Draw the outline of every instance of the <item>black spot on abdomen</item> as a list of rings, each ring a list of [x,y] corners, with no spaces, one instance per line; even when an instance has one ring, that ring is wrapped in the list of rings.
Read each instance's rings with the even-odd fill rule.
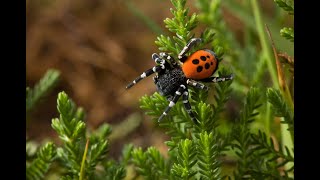
[[[191,61],[193,62],[191,63],[195,64],[199,64],[199,60],[197,59],[195,59]]]
[[[200,58],[202,61],[206,61],[206,57],[205,56],[201,56]]]
[[[205,69],[209,69],[210,68],[210,64],[208,63],[205,64]]]
[[[197,72],[201,72],[203,69],[203,67],[202,66],[198,66],[197,68]]]

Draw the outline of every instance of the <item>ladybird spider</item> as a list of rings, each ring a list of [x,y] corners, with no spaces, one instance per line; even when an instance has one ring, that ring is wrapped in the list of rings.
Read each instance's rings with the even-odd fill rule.
[[[178,64],[173,57],[163,52],[159,53],[159,55],[155,53],[152,54],[152,58],[157,65],[151,68],[144,72],[138,77],[125,87],[127,90],[143,79],[149,76],[154,73],[157,73],[153,78],[155,84],[160,94],[166,97],[169,102],[169,104],[166,108],[163,113],[158,119],[159,123],[168,113],[171,108],[177,103],[178,99],[182,96],[182,101],[189,115],[193,122],[197,124],[199,123],[194,114],[191,108],[191,106],[188,100],[188,89],[187,85],[203,90],[208,90],[209,88],[200,82],[221,82],[233,79],[233,74],[223,77],[211,77],[218,68],[218,60],[214,52],[208,49],[199,50],[195,52],[189,56],[185,56],[190,50],[196,44],[202,41],[200,38],[192,38],[178,55],[178,58],[182,65]]]

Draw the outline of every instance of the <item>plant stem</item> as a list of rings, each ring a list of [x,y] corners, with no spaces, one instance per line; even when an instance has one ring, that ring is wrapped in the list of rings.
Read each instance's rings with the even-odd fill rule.
[[[262,49],[262,53],[265,58],[265,59],[267,62],[267,67],[269,71],[272,81],[273,86],[276,86],[278,89],[278,83],[277,72],[275,68],[274,62],[272,56],[270,48],[267,42],[267,40],[264,29],[264,26],[262,22],[261,12],[260,11],[257,0],[250,0],[253,11],[254,16],[257,30],[258,34],[261,44]],[[270,127],[269,123],[270,119],[266,118],[265,121],[265,126],[269,129],[266,129],[268,133],[270,131]],[[270,107],[271,106],[266,107],[269,109]],[[272,111],[268,111],[269,113]]]
[[[281,124],[280,129],[281,127],[281,140],[283,143],[282,142],[282,147],[281,147],[284,153],[287,154],[286,151],[285,147],[286,145],[289,149],[291,155],[292,153],[292,156],[294,156],[294,152],[292,150],[294,146],[293,143],[291,135],[287,129],[288,129],[288,124]],[[291,163],[287,163],[285,166],[284,165],[285,169],[289,169],[293,166],[293,162],[289,162]],[[291,174],[290,172],[289,176],[293,176],[292,172]],[[283,120],[283,117],[280,119]]]
[[[262,49],[263,54],[266,58],[268,69],[270,73],[271,78],[274,86],[278,86],[277,80],[278,80],[274,62],[272,56],[270,48],[267,42],[267,40],[264,29],[264,23],[262,23],[262,19],[260,10],[258,4],[257,0],[251,0],[251,4],[253,11],[254,16],[257,30],[259,38],[261,43]]]
[[[149,28],[154,32],[157,34],[165,34],[163,30],[161,28],[156,22],[146,15],[139,9],[130,1],[126,0],[127,1],[123,1],[126,5],[129,10],[130,11],[134,14],[133,15],[140,19],[142,22],[146,24],[148,28]]]
[[[294,110],[294,105],[290,91],[286,82],[286,81],[282,67],[282,65],[280,62],[278,55],[278,53],[275,47],[271,33],[267,25],[265,25],[266,29],[267,32],[270,39],[276,62],[277,67],[278,79],[280,89],[282,94],[285,98],[285,100],[292,110]],[[291,134],[292,142],[293,140],[293,134]]]
[[[276,59],[277,70],[278,76],[279,86],[283,96],[284,96],[286,101],[293,110],[294,106],[290,92],[285,79],[282,67],[282,65],[279,60],[277,51],[274,44],[272,36],[269,29],[267,25],[265,25],[266,27],[267,32],[271,41],[272,47],[274,53],[275,61]],[[281,140],[283,143],[282,147],[281,147],[284,152],[286,152],[285,150],[285,146],[289,147],[289,149],[291,152],[291,154],[295,154],[292,152],[293,144],[293,133],[290,134],[291,130],[290,132],[286,129],[288,129],[288,124],[281,124],[280,128],[281,132]],[[285,165],[286,170],[287,169],[290,169],[293,164],[291,162],[289,165],[289,163]],[[284,118],[282,117],[281,119],[283,120]]]
[[[260,11],[257,0],[251,0],[251,4],[253,11],[257,28],[258,33],[261,43],[263,54],[266,58],[269,71],[273,84],[275,88],[279,89],[281,88],[279,84],[278,79],[276,68],[274,67],[274,63],[269,45],[268,45],[263,25]],[[286,145],[290,150],[293,148],[293,144],[291,135],[289,131],[287,131],[287,127],[288,128],[286,124],[281,124],[280,127],[281,135],[282,147],[280,148],[284,149]],[[286,168],[290,168],[287,165]],[[267,121],[270,119],[266,119]],[[292,105],[291,103],[288,104]]]
[[[88,149],[89,140],[88,138],[86,144],[85,149],[82,160],[80,172],[79,180],[83,180],[84,178],[84,171],[85,161]]]
[[[265,122],[265,132],[268,137],[270,137],[270,128],[271,114],[271,105],[272,104],[268,103],[266,105],[266,114],[267,116]]]

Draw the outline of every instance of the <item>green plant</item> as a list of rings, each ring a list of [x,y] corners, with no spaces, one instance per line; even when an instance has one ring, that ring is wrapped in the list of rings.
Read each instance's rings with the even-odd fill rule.
[[[123,165],[119,162],[107,158],[108,148],[109,144],[107,139],[111,132],[111,128],[108,124],[104,124],[94,131],[87,131],[84,119],[84,112],[82,108],[77,108],[73,101],[63,92],[58,93],[57,107],[60,117],[52,119],[52,127],[57,133],[62,141],[62,146],[55,145],[51,142],[47,143],[44,147],[39,150],[37,156],[27,168],[27,179],[42,179],[53,161],[58,164],[61,173],[59,175],[61,179],[121,179],[125,177],[126,173]],[[103,170],[97,170],[97,167],[101,167]]]
[[[262,44],[261,57],[257,62],[256,70],[249,75],[254,78],[244,79],[249,76],[245,71],[248,67],[244,68],[236,65],[234,70],[236,75],[235,80],[221,83],[214,84],[214,90],[209,93],[190,88],[190,101],[197,118],[200,122],[199,127],[191,122],[181,103],[177,103],[163,121],[159,122],[159,126],[163,128],[171,139],[165,142],[169,149],[167,159],[154,147],[150,147],[145,150],[137,146],[133,149],[131,162],[135,165],[137,173],[147,179],[222,179],[226,177],[233,179],[241,179],[245,178],[254,179],[293,179],[293,147],[286,144],[286,140],[276,141],[281,138],[278,133],[285,133],[290,132],[293,136],[293,110],[277,89],[279,75],[276,70],[263,27],[261,13],[257,2],[250,2],[257,25],[257,34]],[[195,36],[194,30],[200,21],[208,25],[201,35],[205,43],[199,44],[198,49],[210,43],[210,48],[218,52],[220,62],[223,55],[229,57],[229,62],[241,56],[253,58],[258,56],[255,45],[248,39],[249,48],[245,49],[242,56],[241,51],[241,46],[235,43],[234,36],[220,35],[219,33],[228,31],[225,25],[222,21],[220,7],[222,2],[217,0],[207,1],[197,0],[197,6],[200,10],[200,16],[194,13],[190,15],[189,10],[185,5],[187,0],[171,0],[174,8],[170,10],[174,17],[163,20],[166,26],[173,36],[160,35],[155,42],[160,51],[165,51],[174,56],[178,54],[189,39]],[[157,120],[168,103],[165,97],[156,92],[150,96],[143,96],[140,101],[140,106],[153,120]],[[235,87],[236,93],[246,96],[239,101],[244,101],[244,106],[237,117],[232,122],[225,119],[225,106]],[[272,120],[276,117],[284,117],[283,123],[288,125],[290,129],[274,131],[270,130],[275,126]],[[272,80],[270,85],[259,83],[265,76],[265,66],[267,66]],[[217,71],[220,76],[230,73],[224,66]],[[231,161],[236,164],[229,171],[225,160]],[[266,124],[265,128],[260,128],[262,124]],[[252,86],[250,80],[258,87]]]
[[[78,108],[65,92],[59,92],[57,100],[57,108],[60,116],[52,120],[52,127],[60,137],[61,144],[56,144],[50,141],[42,145],[33,145],[29,139],[26,144],[27,150],[26,175],[27,179],[43,179],[53,174],[62,179],[127,179],[129,170],[133,166],[135,175],[132,179],[246,179],[293,179],[294,162],[293,143],[294,110],[291,94],[292,90],[286,80],[289,75],[279,68],[278,54],[272,41],[273,50],[275,55],[273,59],[263,26],[265,19],[256,1],[246,1],[240,5],[228,0],[224,1],[216,0],[195,0],[200,12],[191,14],[186,6],[186,0],[171,0],[174,7],[171,11],[173,18],[165,18],[164,22],[173,36],[160,34],[155,42],[159,49],[168,53],[173,56],[177,56],[189,39],[196,36],[195,30],[201,22],[207,27],[199,35],[204,41],[194,49],[207,46],[215,51],[222,63],[217,72],[220,77],[232,72],[236,75],[234,80],[213,84],[208,84],[211,88],[209,92],[189,88],[189,99],[196,117],[200,122],[198,126],[192,122],[182,103],[178,102],[161,122],[156,122],[170,138],[165,144],[169,147],[167,154],[152,146],[145,149],[129,144],[124,146],[121,158],[117,160],[108,157],[108,152],[112,135],[111,126],[105,123],[95,130],[88,129],[85,120],[85,114],[82,108]],[[221,6],[225,6],[237,13],[247,29],[243,47],[236,39],[228,29],[222,17]],[[57,73],[50,72],[33,90],[27,87],[27,108],[32,109],[38,100],[51,89],[58,78]],[[169,102],[157,92],[150,96],[145,95],[140,100],[140,106],[155,122]],[[281,48],[287,39],[293,44],[293,30],[286,29],[277,34],[284,36],[277,44]],[[293,16],[293,6],[287,1],[274,1],[286,11]],[[150,19],[142,18],[144,14],[137,14],[148,23],[150,28],[155,26]],[[248,8],[254,17],[255,23],[252,22]],[[281,55],[290,63],[290,56]],[[235,113],[229,109],[235,104]],[[226,68],[228,63],[232,63],[232,68]],[[256,41],[262,46],[257,47]],[[161,33],[159,29],[152,30]],[[281,125],[274,120],[280,120]],[[127,5],[133,8],[132,4]]]
[[[54,173],[62,179],[121,179],[125,177],[126,173],[124,166],[126,161],[128,161],[128,155],[131,149],[127,147],[123,154],[124,158],[120,162],[107,158],[107,155],[109,143],[107,139],[111,132],[111,127],[107,124],[101,125],[97,130],[93,131],[88,130],[84,121],[85,114],[82,108],[78,108],[65,92],[59,92],[57,100],[57,107],[59,114],[59,118],[54,118],[52,121],[52,127],[57,133],[62,141],[62,145],[60,146],[50,141],[38,148],[39,145],[35,144],[29,139],[27,140],[26,147],[27,160],[26,175],[26,179],[43,179],[48,176],[49,170],[53,165],[55,170]],[[34,89],[27,88],[27,108],[31,109],[36,102],[37,102],[53,88],[58,79],[59,75],[58,71],[54,70],[49,70],[35,87]],[[97,167],[101,167],[103,170],[97,170]]]
[[[50,92],[55,86],[58,82],[60,74],[60,72],[54,69],[49,69],[46,73],[39,81],[34,87],[32,90],[30,87],[27,87],[26,90],[26,110],[27,114],[42,100],[40,99],[46,96],[46,95],[50,93]]]
[[[48,171],[52,163],[55,159],[56,153],[56,146],[52,142],[48,142],[41,146],[35,142],[30,139],[27,139],[26,144],[26,158],[27,162],[26,173],[26,179],[43,179],[45,175]],[[54,69],[49,69],[43,77],[39,81],[34,88],[26,87],[26,112],[27,118],[30,113],[39,103],[45,96],[49,94],[58,82],[60,74],[60,72]]]
[[[37,157],[28,165],[27,163],[26,172],[26,179],[43,179],[50,167],[52,162],[53,162],[56,155],[56,149],[55,145],[51,142],[49,142],[39,149],[37,153]]]

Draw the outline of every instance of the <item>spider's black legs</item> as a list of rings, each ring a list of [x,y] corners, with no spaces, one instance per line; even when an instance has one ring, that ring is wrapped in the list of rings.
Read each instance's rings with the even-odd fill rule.
[[[201,83],[191,79],[187,79],[187,84],[194,87],[202,90],[206,90],[206,92],[209,88],[205,85]]]
[[[156,72],[159,72],[167,67],[165,67],[166,65],[166,61],[159,56],[158,54],[154,53],[152,55],[152,59],[156,62],[154,63],[160,64],[153,67],[154,68],[149,69],[141,74],[139,78],[138,76],[136,79],[126,86],[126,89],[129,89],[130,88],[143,79],[147,77]],[[155,79],[154,80],[155,82]]]
[[[192,109],[188,99],[188,90],[186,86],[184,85],[180,85],[179,89],[176,91],[174,96],[172,100],[171,100],[169,104],[163,113],[159,118],[158,120],[159,122],[166,116],[169,111],[176,103],[182,94],[183,102],[183,103],[190,117],[195,124],[199,124],[199,123],[195,117],[192,111]]]
[[[186,110],[188,113],[190,117],[195,124],[199,124],[199,123],[195,117],[192,111],[191,106],[188,100],[188,91],[186,88],[185,91],[184,90],[182,97],[183,99],[183,103],[186,109]]]
[[[178,57],[178,59],[182,62],[183,62],[187,59],[186,58],[185,54],[196,44],[201,42],[203,40],[199,38],[192,38],[182,50],[179,54]]]
[[[162,64],[158,65],[153,67],[154,68],[149,69],[141,74],[141,75],[134,80],[129,84],[126,87],[126,89],[129,89],[130,88],[143,79],[147,77],[156,72],[160,72],[161,70],[165,69],[165,66]]]
[[[156,64],[165,64],[165,60],[161,58],[158,54],[154,53],[152,55],[152,59],[154,60]]]
[[[212,82],[216,83],[217,82],[221,82],[229,80],[232,80],[234,76],[234,74],[232,74],[227,76],[221,77],[212,77],[204,79],[203,79],[200,81],[207,82]]]
[[[168,60],[173,66],[177,64],[177,62],[173,59],[175,58],[173,58],[169,55],[166,53],[162,52],[161,51],[160,56]]]
[[[171,100],[169,104],[166,108],[163,113],[159,118],[158,120],[159,122],[166,116],[169,111],[176,103],[184,91],[185,91],[186,87],[185,85],[180,85],[180,86],[177,91],[176,91],[174,96],[172,100]]]
[[[222,77],[212,77],[200,80],[203,82],[212,82],[216,83],[217,82],[221,82],[229,80],[232,80],[234,76],[233,74],[230,75]],[[187,84],[194,87],[202,90],[206,90],[206,91],[210,89],[205,85],[197,81],[191,79],[187,79]]]

